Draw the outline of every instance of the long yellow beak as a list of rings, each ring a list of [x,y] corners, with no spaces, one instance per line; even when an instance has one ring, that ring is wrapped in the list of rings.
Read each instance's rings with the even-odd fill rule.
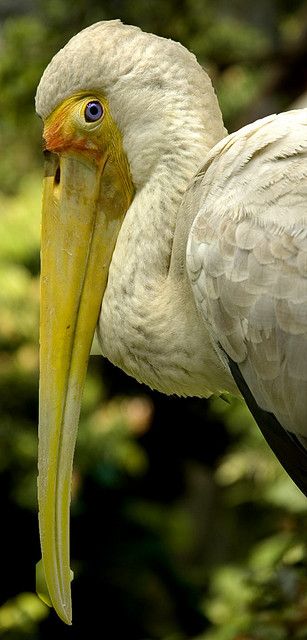
[[[98,162],[85,154],[69,151],[60,156],[50,154],[46,164],[46,173],[44,181],[41,261],[40,383],[39,454],[38,498],[39,502],[39,522],[43,565],[46,582],[52,604],[63,621],[71,625],[70,563],[69,540],[69,516],[73,457],[77,432],[82,394],[91,345],[107,280],[109,267],[118,232],[132,195],[119,184],[118,172],[110,157],[101,158]]]

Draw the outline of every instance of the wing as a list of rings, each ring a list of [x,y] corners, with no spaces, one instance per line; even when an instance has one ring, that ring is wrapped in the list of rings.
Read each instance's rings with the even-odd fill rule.
[[[196,302],[204,319],[209,327],[215,344],[227,354],[231,372],[270,445],[299,486],[306,492],[307,486],[307,455],[303,445],[307,443],[307,108],[266,118],[246,127],[221,141],[210,153],[204,167],[196,177],[187,194],[187,205],[198,211],[190,233],[187,250],[187,266]]]

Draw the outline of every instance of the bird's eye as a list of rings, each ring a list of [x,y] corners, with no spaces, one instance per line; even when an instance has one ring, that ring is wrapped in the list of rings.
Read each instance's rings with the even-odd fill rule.
[[[95,122],[102,118],[103,114],[104,113],[102,104],[97,100],[93,101],[91,101],[86,105],[84,113],[85,120],[88,122]]]

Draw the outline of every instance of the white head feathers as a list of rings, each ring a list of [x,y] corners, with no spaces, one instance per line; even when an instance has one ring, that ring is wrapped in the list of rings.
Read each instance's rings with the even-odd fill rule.
[[[143,32],[137,27],[124,25],[118,20],[99,22],[85,29],[72,38],[65,47],[56,54],[44,72],[37,90],[36,101],[37,113],[45,119],[57,105],[74,93],[81,90],[100,91],[108,100],[112,115],[123,136],[124,146],[128,155],[135,182],[140,183],[158,158],[175,146],[182,148],[184,139],[189,139],[189,146],[193,149],[193,136],[197,145],[203,143],[203,130],[206,138],[205,147],[210,147],[225,134],[217,101],[210,80],[193,55],[179,43]]]

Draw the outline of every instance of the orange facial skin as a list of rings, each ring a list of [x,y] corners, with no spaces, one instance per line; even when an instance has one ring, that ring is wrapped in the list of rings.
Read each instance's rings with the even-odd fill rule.
[[[72,151],[82,151],[97,159],[101,154],[102,150],[99,128],[103,121],[108,119],[108,113],[104,113],[101,119],[96,123],[89,123],[86,132],[84,129],[84,113],[87,103],[94,99],[91,95],[86,96],[84,94],[76,94],[57,107],[45,121],[43,137],[44,143],[44,149],[59,154],[69,150]],[[103,98],[99,97],[100,102],[103,106]]]

